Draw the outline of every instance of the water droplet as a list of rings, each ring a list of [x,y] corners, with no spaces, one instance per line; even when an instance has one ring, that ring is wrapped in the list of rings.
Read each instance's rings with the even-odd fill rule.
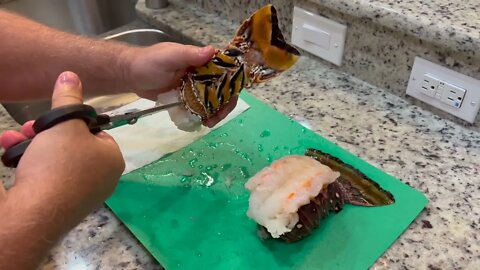
[[[239,152],[236,154],[238,154],[245,160],[251,163],[252,161],[249,156],[245,153],[243,152]]]
[[[263,145],[259,144],[258,146],[258,150],[259,152],[263,152],[264,148],[263,150]]]
[[[271,135],[270,131],[269,130],[265,130],[260,134],[260,137],[264,138],[262,137],[267,137]]]
[[[214,182],[214,178],[207,173],[206,172],[202,172],[202,176],[203,174],[207,179],[206,184],[205,182],[205,186],[210,187]]]
[[[189,161],[189,165],[192,169],[193,168],[195,167],[195,163],[199,160],[196,158],[193,159]]]
[[[247,167],[242,166],[241,168],[240,166],[240,171],[241,175],[245,178],[250,178],[250,174],[247,169]]]
[[[228,133],[224,133],[219,136],[221,137],[228,137]]]
[[[269,162],[273,161],[271,160],[273,159],[271,155],[268,155],[267,157],[267,161]]]
[[[189,176],[183,176],[180,181],[181,183],[185,183],[190,181],[191,179],[191,177]]]
[[[306,133],[306,128],[302,128],[301,131],[302,133]]]
[[[280,150],[279,149],[279,146],[275,146],[273,150],[276,151]]]
[[[208,147],[211,149],[216,149],[218,147],[218,143],[212,142],[210,143],[208,143]]]

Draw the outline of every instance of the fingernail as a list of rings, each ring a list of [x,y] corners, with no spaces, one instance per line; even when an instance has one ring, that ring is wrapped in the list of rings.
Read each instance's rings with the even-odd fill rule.
[[[203,47],[199,49],[199,53],[203,55],[206,54],[211,54],[212,47],[210,46],[205,46],[207,47]]]
[[[68,85],[75,86],[79,85],[80,81],[78,77],[75,73],[68,71],[64,72],[59,76],[59,83],[63,84],[64,85]]]

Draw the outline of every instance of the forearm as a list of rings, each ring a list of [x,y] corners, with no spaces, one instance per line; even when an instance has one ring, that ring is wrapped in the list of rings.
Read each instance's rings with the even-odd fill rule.
[[[21,17],[0,10],[0,96],[3,101],[13,101],[29,99],[49,98],[56,78],[62,72],[67,70],[75,72],[81,77],[84,88],[85,95],[97,95],[132,91],[125,80],[126,64],[123,58],[130,49],[127,45],[106,41],[92,39],[58,31]]]
[[[84,218],[92,207],[78,195],[78,189],[66,189],[59,185],[53,186],[48,183],[56,182],[49,179],[34,179],[38,184],[29,183],[24,185],[16,185],[9,190],[6,197],[0,199],[0,248],[0,269],[36,269],[51,249],[64,235]]]

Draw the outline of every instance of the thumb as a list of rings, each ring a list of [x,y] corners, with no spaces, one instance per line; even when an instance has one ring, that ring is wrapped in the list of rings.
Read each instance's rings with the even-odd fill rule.
[[[173,49],[172,53],[167,54],[171,57],[171,61],[172,66],[175,66],[175,69],[185,69],[194,66],[201,66],[207,62],[211,59],[215,52],[215,48],[211,46],[201,47],[194,46],[190,45],[183,45],[180,47],[175,46],[171,47]]]
[[[79,77],[74,72],[66,71],[61,73],[57,79],[54,89],[52,97],[52,109],[66,105],[83,104],[83,94],[82,85]],[[105,132],[101,131],[95,135],[102,141],[107,141],[111,144],[116,145],[116,144],[111,136]],[[81,121],[77,121],[80,123]]]
[[[83,104],[83,96],[82,85],[80,80],[78,76],[74,73],[69,71],[65,71],[59,75],[55,84],[52,96],[52,109],[68,105],[72,105]],[[84,130],[88,132],[88,127],[83,120],[79,119],[72,119],[61,124],[63,125],[74,126],[77,128],[79,127]]]
[[[79,78],[75,73],[68,71],[61,73],[58,78],[55,85],[52,97],[52,109],[62,106],[76,104],[83,104],[83,94],[81,82]]]

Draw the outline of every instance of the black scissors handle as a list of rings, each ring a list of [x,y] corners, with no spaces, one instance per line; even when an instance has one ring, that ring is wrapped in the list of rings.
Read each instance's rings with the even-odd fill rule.
[[[100,130],[96,112],[94,108],[88,105],[82,104],[70,105],[56,108],[42,115],[34,122],[33,127],[35,134],[37,134],[65,121],[76,119],[81,119],[85,121],[92,133],[98,133]],[[28,139],[13,146],[6,150],[1,159],[5,166],[13,168],[17,166],[21,158],[32,140]]]
[[[176,106],[183,104],[181,101],[174,103],[156,107],[131,113],[128,113],[111,117],[105,114],[98,115],[93,107],[85,104],[71,105],[55,108],[39,117],[32,125],[36,135],[62,122],[74,119],[83,119],[87,125],[91,133],[95,134],[104,129],[108,129],[125,124],[134,124],[138,118],[142,117]],[[8,167],[16,167],[31,141],[31,139],[29,139],[11,147],[3,154],[1,158],[4,165]]]

